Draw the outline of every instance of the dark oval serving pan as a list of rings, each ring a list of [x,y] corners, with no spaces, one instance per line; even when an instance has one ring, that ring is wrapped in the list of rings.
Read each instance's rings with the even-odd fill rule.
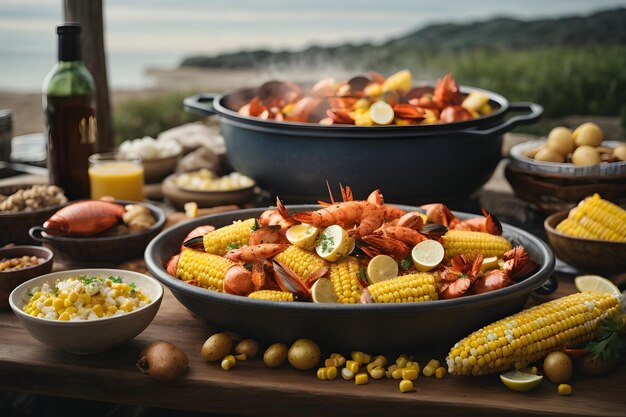
[[[264,209],[246,209],[211,215],[180,224],[159,234],[146,248],[145,261],[150,273],[168,287],[179,301],[196,315],[221,329],[230,330],[267,343],[280,341],[288,343],[302,336],[316,341],[327,351],[366,350],[372,352],[414,351],[423,347],[449,347],[466,335],[484,325],[522,309],[532,291],[542,285],[551,275],[555,262],[554,255],[545,243],[528,233],[512,226],[504,225],[504,235],[515,244],[522,244],[540,267],[536,272],[521,282],[497,291],[455,299],[416,303],[351,305],[305,303],[307,302],[283,303],[251,299],[203,289],[185,283],[169,275],[164,267],[169,258],[179,251],[181,242],[190,230],[198,226],[209,224],[220,227],[241,219],[260,216]],[[291,211],[305,211],[320,208],[312,205],[288,206]],[[410,212],[414,207],[398,206]],[[468,217],[467,213],[455,213],[460,217]]]
[[[519,125],[532,123],[538,120],[544,109],[540,105],[532,103],[510,103],[503,96],[487,90],[464,86],[460,88],[464,95],[477,90],[487,95],[494,112],[488,115],[465,121],[434,125],[388,126],[321,125],[312,123],[274,121],[240,115],[236,110],[257,94],[257,88],[241,89],[221,95],[201,94],[184,99],[185,110],[205,115],[219,114],[230,163],[234,169],[255,179],[261,187],[291,202],[309,202],[326,197],[326,179],[332,184],[349,184],[357,195],[366,195],[372,190],[369,173],[376,172],[378,186],[384,190],[389,201],[413,203],[440,200],[451,200],[466,197],[476,190],[489,179],[501,157],[502,135]],[[507,119],[506,116],[514,112],[527,112]]]

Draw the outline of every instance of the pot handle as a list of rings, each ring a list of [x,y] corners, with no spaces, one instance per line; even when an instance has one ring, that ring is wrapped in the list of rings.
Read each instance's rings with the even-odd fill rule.
[[[196,95],[190,96],[183,99],[183,106],[185,111],[202,115],[204,116],[217,114],[213,106],[213,102],[218,96],[218,94],[212,93],[202,93]]]
[[[43,227],[39,226],[34,226],[29,229],[28,233],[31,238],[36,241],[40,242],[44,242],[45,240],[42,234],[45,230]]]
[[[528,114],[518,115],[512,117],[508,119],[501,124],[488,129],[482,130],[467,129],[457,132],[459,135],[478,137],[489,137],[498,136],[511,130],[520,125],[530,124],[536,122],[541,116],[543,112],[543,106],[535,103],[527,102],[515,102],[510,103],[508,111],[517,112],[524,111],[528,111]]]

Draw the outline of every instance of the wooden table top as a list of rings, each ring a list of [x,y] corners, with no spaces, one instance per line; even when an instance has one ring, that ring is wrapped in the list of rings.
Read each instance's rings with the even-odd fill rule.
[[[286,365],[277,369],[267,368],[259,359],[240,362],[230,371],[221,370],[218,363],[207,363],[200,356],[200,347],[214,329],[192,316],[167,289],[160,310],[148,328],[133,340],[108,352],[95,355],[78,356],[52,349],[33,339],[19,323],[11,311],[0,312],[0,389],[136,405],[141,405],[233,415],[290,415],[296,413],[303,416],[338,414],[380,415],[392,411],[396,416],[422,414],[447,416],[465,412],[471,415],[493,416],[510,415],[529,416],[544,415],[567,416],[618,416],[626,413],[626,367],[623,363],[609,374],[601,377],[576,376],[572,382],[573,396],[559,396],[555,385],[546,380],[538,388],[526,393],[513,392],[504,386],[497,375],[481,377],[461,377],[446,375],[442,380],[420,376],[416,382],[414,392],[401,394],[395,380],[370,380],[370,384],[359,386],[339,378],[333,381],[318,381],[314,371],[298,371]],[[190,369],[180,378],[171,384],[161,384],[142,374],[134,367],[142,347],[156,340],[169,340],[185,351],[190,361]],[[571,279],[562,279],[555,297],[575,291]],[[442,360],[447,352],[427,353]],[[422,356],[420,361],[423,366],[428,357]]]

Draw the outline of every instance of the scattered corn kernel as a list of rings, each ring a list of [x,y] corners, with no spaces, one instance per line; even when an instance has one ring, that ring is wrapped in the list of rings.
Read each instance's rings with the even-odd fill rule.
[[[567,384],[559,384],[558,387],[558,391],[559,395],[566,396],[568,396],[572,394],[572,389],[571,385]]]
[[[413,382],[410,380],[401,380],[399,384],[399,388],[402,393],[410,392],[413,391]]]
[[[375,363],[383,367],[386,366],[388,361],[386,357],[382,355],[379,355],[374,358],[373,363]]]
[[[326,367],[326,375],[328,380],[332,380],[336,379],[338,372],[337,367],[333,366],[328,366],[330,367]]]
[[[391,375],[392,379],[393,379],[397,380],[402,379],[402,371],[406,368],[399,368],[399,367],[392,371]]]
[[[337,366],[337,362],[336,359],[328,358],[326,360],[325,358],[324,365],[326,367],[333,366]]]
[[[372,358],[371,354],[363,353],[363,359],[362,363],[365,364],[369,364],[371,362]]]
[[[369,371],[370,376],[374,379],[382,379],[384,376],[385,378],[385,371],[383,367],[381,366],[376,366]]]
[[[247,357],[245,353],[241,353],[243,354],[234,355],[235,359],[238,360],[242,360],[242,361],[247,359]]]
[[[440,363],[438,360],[432,359],[431,359],[424,368],[423,370],[423,374],[428,377],[432,376],[435,373],[436,369],[440,367]]]
[[[401,375],[402,379],[407,380],[416,380],[418,376],[418,371],[412,368],[404,368],[401,373]]]
[[[221,365],[222,369],[227,370],[227,371],[231,369],[232,369],[236,362],[235,357],[232,355],[228,355],[222,360]]]
[[[327,368],[326,367],[322,367],[317,369],[317,376],[318,380],[322,380],[323,381],[328,379],[327,370]]]
[[[406,362],[407,364],[408,359],[407,355],[403,354],[397,358],[395,362],[397,366],[401,368],[406,367]]]
[[[342,355],[338,353],[332,353],[330,356],[330,358],[335,360],[336,363],[335,366],[340,367],[340,366],[344,366],[346,362],[346,358]]]
[[[364,356],[363,352],[359,351],[353,351],[352,353],[351,351],[351,356],[352,360],[358,363],[360,367],[364,362]]]
[[[443,378],[446,374],[447,372],[445,368],[444,367],[440,367],[436,369],[435,374],[436,378],[439,379]]]
[[[367,373],[360,373],[355,376],[355,385],[363,385],[368,383],[368,377]]]
[[[358,371],[360,366],[358,362],[353,360],[350,360],[346,361],[346,368],[350,370],[353,374],[356,374]]]
[[[344,368],[342,368],[341,373],[343,379],[345,380],[349,380],[354,378],[354,373],[350,371],[351,370],[346,367]]]

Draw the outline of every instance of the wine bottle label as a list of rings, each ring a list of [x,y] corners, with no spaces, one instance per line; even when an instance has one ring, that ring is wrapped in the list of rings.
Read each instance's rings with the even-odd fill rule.
[[[80,141],[81,144],[96,144],[97,127],[96,116],[90,116],[87,118],[83,118],[79,121]]]

